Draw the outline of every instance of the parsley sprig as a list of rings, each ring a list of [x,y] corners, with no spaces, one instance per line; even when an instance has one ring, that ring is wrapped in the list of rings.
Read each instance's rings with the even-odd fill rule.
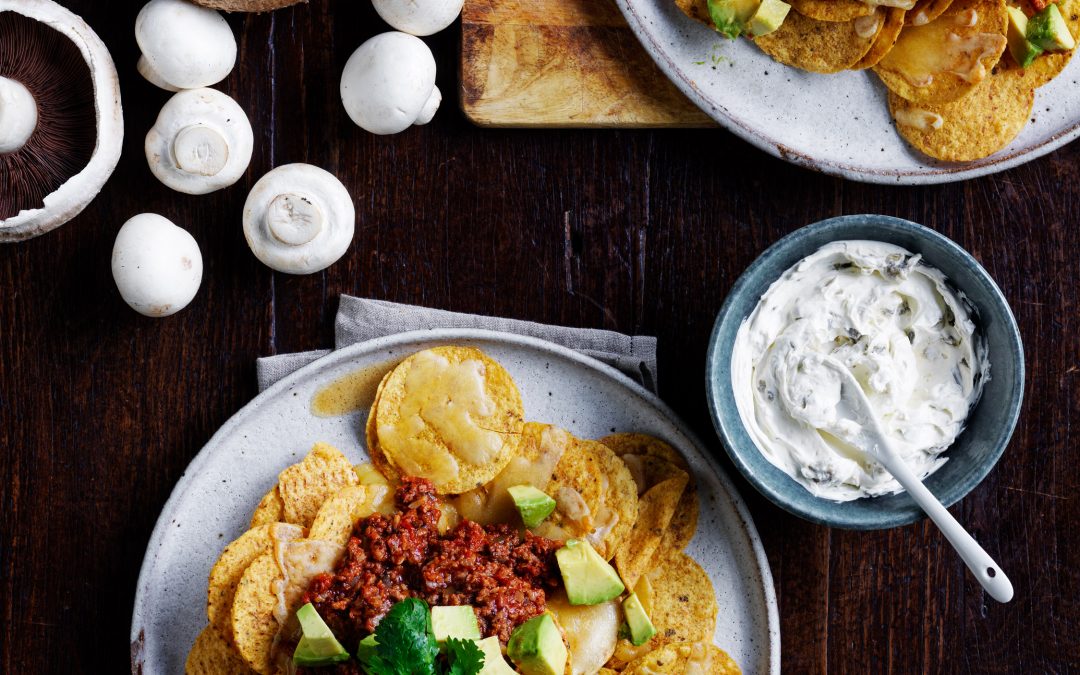
[[[373,652],[361,664],[368,675],[476,675],[483,668],[484,654],[473,641],[453,638],[446,640],[446,657],[440,660],[440,651],[431,628],[430,610],[424,601],[411,597],[395,604],[378,625],[375,632],[376,645]]]

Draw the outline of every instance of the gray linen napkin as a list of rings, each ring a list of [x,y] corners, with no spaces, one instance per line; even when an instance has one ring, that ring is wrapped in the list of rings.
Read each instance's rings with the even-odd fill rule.
[[[615,367],[651,391],[656,391],[656,337],[630,336],[612,331],[562,327],[525,321],[460,313],[342,295],[335,322],[335,349],[376,338],[408,331],[453,328],[472,328],[498,331],[540,338],[575,350]],[[260,358],[257,362],[258,385],[260,392],[298,369],[328,354],[332,350],[319,350]]]

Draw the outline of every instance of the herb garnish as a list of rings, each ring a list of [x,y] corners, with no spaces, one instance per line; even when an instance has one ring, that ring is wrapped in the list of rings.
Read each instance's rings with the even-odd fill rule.
[[[362,665],[367,675],[476,675],[483,668],[484,654],[473,641],[453,638],[446,640],[446,658],[439,659],[440,651],[431,629],[430,610],[424,600],[409,598],[395,604],[383,618],[375,630],[375,649]]]

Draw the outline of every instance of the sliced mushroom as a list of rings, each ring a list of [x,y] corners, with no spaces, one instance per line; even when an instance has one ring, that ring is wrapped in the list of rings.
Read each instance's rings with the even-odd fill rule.
[[[374,8],[383,19],[395,29],[416,36],[426,36],[439,32],[452,24],[462,10],[464,0],[372,0]]]
[[[237,46],[231,27],[217,11],[181,0],[151,0],[142,9],[136,18],[135,29],[136,40],[142,52],[138,64],[138,71],[154,85],[170,91],[207,87],[223,80],[234,69],[237,53]]]
[[[145,213],[132,217],[120,228],[115,241],[112,256],[112,271],[117,288],[127,304],[145,316],[162,317],[174,314],[187,306],[196,294],[201,283],[203,264],[198,244],[188,232],[160,215]]]
[[[387,32],[373,37],[361,45],[351,56],[345,66],[340,85],[342,101],[348,114],[357,125],[372,133],[384,135],[398,133],[415,124],[424,125],[432,119],[441,102],[441,93],[435,85],[436,65],[433,55],[425,43],[417,37],[400,32]]]
[[[51,0],[0,0],[0,242],[24,240],[47,232],[75,217],[100,191],[117,164],[122,149],[123,121],[117,72],[105,45],[82,19]]]
[[[253,132],[246,114],[232,98],[216,90],[206,88],[181,91],[174,95],[163,107],[154,126],[146,136],[145,153],[151,170],[160,181],[174,190],[193,195],[206,194],[233,184],[247,171],[253,148]]]
[[[309,274],[326,268],[342,257],[351,244],[354,232],[355,209],[347,189],[335,176],[318,167],[298,163],[280,166],[267,173],[253,187],[244,206],[243,221],[245,236],[249,246],[258,259],[275,270],[292,274]]]

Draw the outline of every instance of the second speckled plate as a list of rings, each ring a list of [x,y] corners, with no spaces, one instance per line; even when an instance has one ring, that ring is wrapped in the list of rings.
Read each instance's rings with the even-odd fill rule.
[[[416,351],[445,343],[478,346],[508,369],[522,392],[527,418],[557,424],[584,438],[601,437],[615,430],[647,432],[665,439],[685,454],[698,480],[701,512],[697,533],[687,550],[709,573],[722,608],[714,641],[733,656],[746,674],[780,673],[780,645],[778,611],[767,559],[746,507],[710,451],[704,447],[659,399],[614,369],[576,352],[533,338],[476,330],[443,330],[401,334],[339,350],[280,381],[252,401],[228,421],[193,460],[162,511],[147,548],[137,588],[131,631],[132,672],[147,675],[182,673],[188,649],[205,623],[207,574],[224,545],[244,531],[253,508],[284,467],[301,459],[316,440],[331,442],[357,463],[366,459],[362,430],[367,408],[335,417],[314,416],[311,402],[319,390],[351,373],[368,372],[373,383],[395,362]]]

